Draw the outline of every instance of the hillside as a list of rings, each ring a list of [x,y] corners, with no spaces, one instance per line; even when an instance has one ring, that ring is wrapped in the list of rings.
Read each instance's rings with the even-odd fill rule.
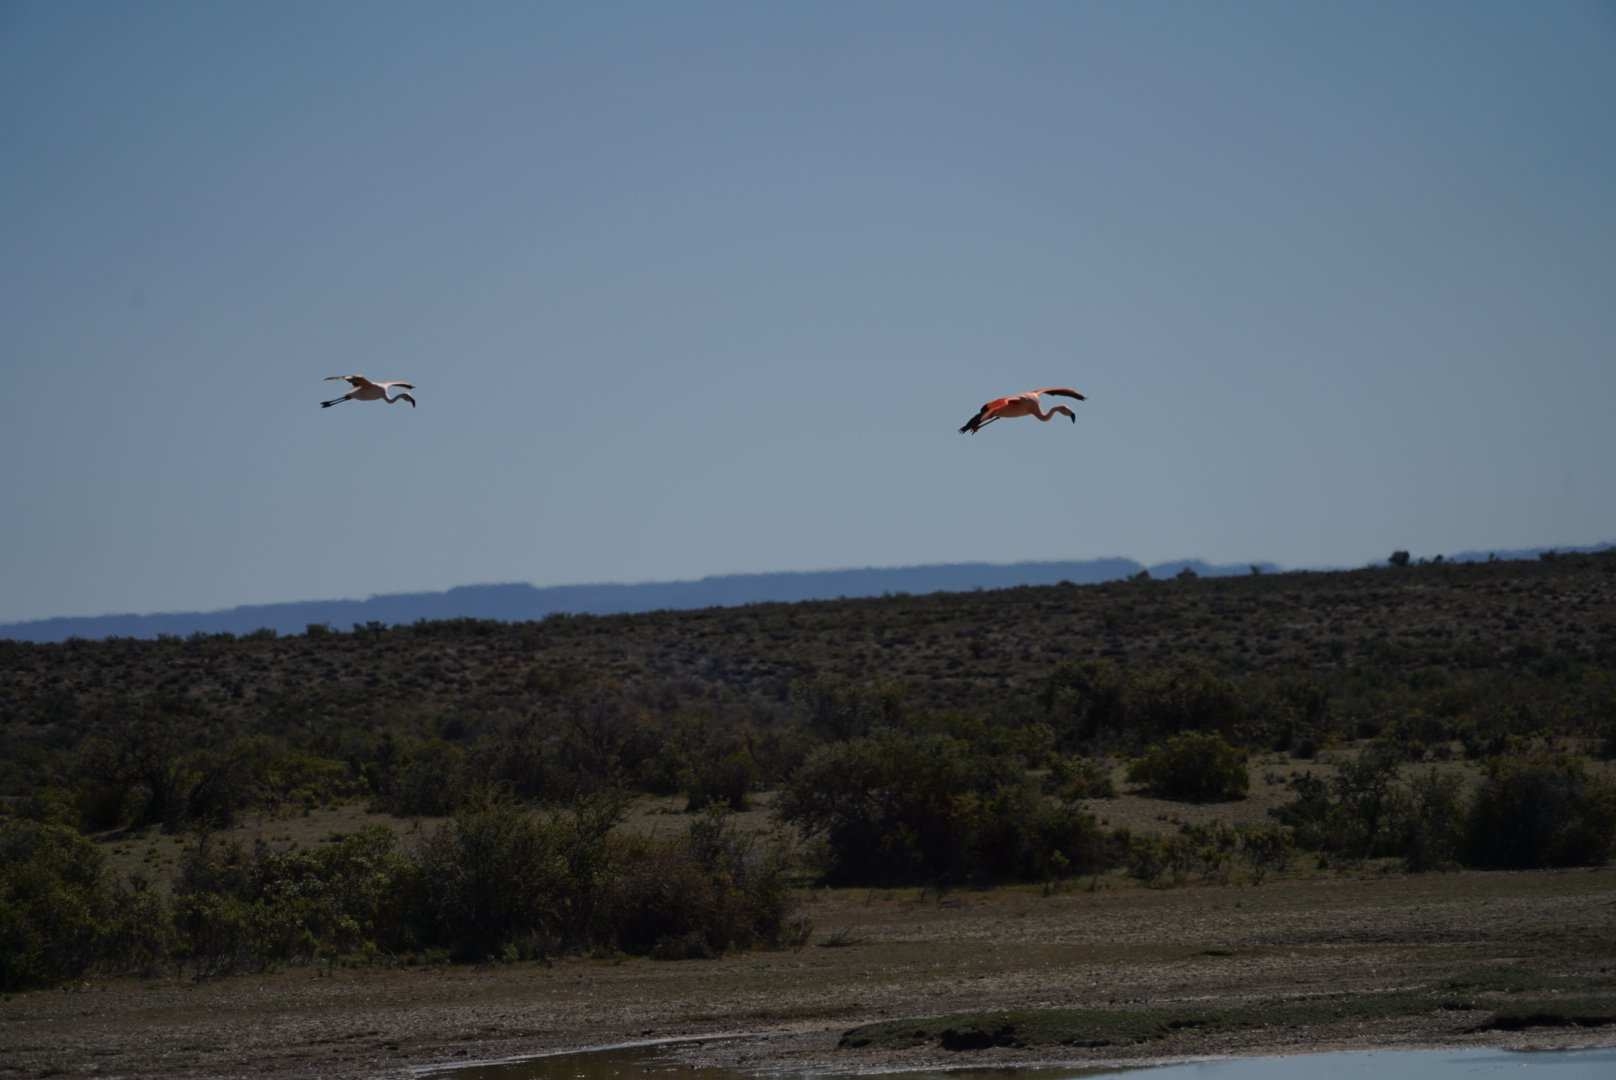
[[[253,753],[302,762],[279,786],[372,795],[415,754],[455,768],[499,758],[490,776],[539,769],[528,790],[576,786],[579,770],[627,770],[652,791],[678,785],[671,776],[650,780],[657,756],[690,759],[744,742],[762,781],[777,782],[816,741],[866,729],[883,716],[921,723],[928,715],[1051,725],[1064,745],[1133,746],[1152,735],[1149,702],[1195,685],[1230,736],[1251,745],[1316,745],[1394,730],[1427,743],[1544,730],[1592,734],[1616,714],[1616,553],[1542,560],[1078,585],[611,616],[557,616],[525,623],[460,620],[354,631],[38,644],[0,642],[0,795],[21,796],[43,784],[136,783],[128,742],[143,730],[180,742],[172,752],[230,757],[255,738]],[[1138,700],[1103,733],[1065,700],[1074,693],[1090,703],[1113,691]],[[513,765],[516,743],[539,764]]]

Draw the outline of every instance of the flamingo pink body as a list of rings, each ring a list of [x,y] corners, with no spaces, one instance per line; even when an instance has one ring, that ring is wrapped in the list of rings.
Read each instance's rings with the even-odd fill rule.
[[[1071,388],[1043,388],[995,399],[984,404],[978,412],[959,429],[961,433],[975,433],[987,424],[999,419],[1032,416],[1045,423],[1057,414],[1064,414],[1075,423],[1076,415],[1068,406],[1056,404],[1045,413],[1040,403],[1040,395],[1066,396],[1077,400],[1087,400],[1083,394]]]
[[[401,392],[392,397],[388,397],[388,390],[393,387],[400,387],[404,389],[415,389],[413,384],[401,381],[391,381],[373,382],[361,374],[326,377],[325,381],[346,381],[355,388],[344,396],[321,402],[322,408],[327,408],[347,400],[364,401],[382,400],[390,404],[403,400],[409,402],[413,409],[416,405],[415,399],[409,394]]]

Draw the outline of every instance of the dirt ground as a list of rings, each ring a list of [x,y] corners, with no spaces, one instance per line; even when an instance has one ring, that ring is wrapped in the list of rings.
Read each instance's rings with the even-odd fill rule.
[[[1550,980],[1616,970],[1616,868],[1562,872],[1312,876],[1263,884],[1149,889],[1112,881],[1046,896],[1031,888],[923,896],[917,891],[814,891],[805,901],[816,930],[801,951],[749,953],[711,961],[662,962],[619,958],[478,967],[289,969],[269,974],[215,979],[98,980],[0,1000],[0,1076],[399,1077],[430,1067],[639,1040],[732,1034],[748,1038],[685,1044],[676,1053],[690,1063],[855,1071],[932,1066],[1134,1062],[1191,1056],[1397,1045],[1612,1045],[1614,1027],[1475,1032],[1475,1012],[1444,1010],[1368,1023],[1344,1021],[1206,1035],[1191,1029],[1134,1047],[976,1051],[837,1049],[842,1032],[870,1020],[1002,1009],[1148,1006],[1369,993],[1427,985],[1478,969],[1506,965]]]

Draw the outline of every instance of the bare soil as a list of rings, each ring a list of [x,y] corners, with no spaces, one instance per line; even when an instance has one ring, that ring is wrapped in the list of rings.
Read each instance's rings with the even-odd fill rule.
[[[804,949],[681,962],[613,958],[477,967],[293,969],[199,982],[175,978],[99,980],[0,1000],[0,1076],[400,1077],[428,1067],[649,1039],[746,1035],[682,1045],[676,1053],[694,1063],[855,1071],[933,1066],[1132,1062],[1223,1054],[1397,1045],[1612,1045],[1616,1027],[1483,1030],[1477,1009],[1443,1008],[1365,1021],[1327,1004],[1402,989],[1437,987],[1493,970],[1527,984],[1541,994],[1608,980],[1616,968],[1616,868],[1564,872],[1316,875],[1245,885],[1149,889],[1111,879],[1052,895],[1020,888],[938,895],[906,891],[816,890],[804,901],[816,930]],[[963,1053],[938,1047],[838,1049],[841,1034],[867,1021],[985,1011],[1256,1003],[1280,1000],[1326,1002],[1308,1021],[1210,1033],[1191,1028],[1135,1045],[999,1047]]]

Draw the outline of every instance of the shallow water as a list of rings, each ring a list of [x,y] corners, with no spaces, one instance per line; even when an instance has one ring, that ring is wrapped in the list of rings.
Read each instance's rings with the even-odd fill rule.
[[[1073,1078],[1125,1077],[1129,1080],[1279,1080],[1303,1076],[1309,1080],[1456,1080],[1483,1077],[1509,1077],[1524,1080],[1611,1080],[1616,1077],[1616,1049],[1563,1051],[1439,1050],[1342,1052],[1251,1058],[1232,1058],[1126,1070],[1081,1068],[965,1069],[890,1073],[892,1080],[1067,1080]],[[764,1066],[747,1070],[692,1067],[671,1059],[666,1042],[421,1071],[420,1075],[438,1080],[757,1080],[788,1075]],[[852,1080],[854,1073],[794,1073],[820,1080]]]
[[[1477,1077],[1519,1077],[1523,1080],[1610,1080],[1616,1076],[1616,1049],[1561,1051],[1445,1050],[1342,1052],[1261,1058],[1237,1058],[1100,1074],[1137,1080],[1279,1080],[1303,1076],[1311,1080],[1453,1080]]]

